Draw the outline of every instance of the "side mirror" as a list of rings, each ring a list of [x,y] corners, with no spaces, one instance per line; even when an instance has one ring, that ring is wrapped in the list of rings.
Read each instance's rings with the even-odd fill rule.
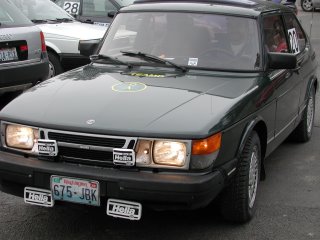
[[[108,17],[113,18],[115,17],[113,16],[115,16],[117,12],[115,11],[109,11],[108,13]]]
[[[297,64],[297,60],[296,55],[289,53],[285,53],[272,52],[268,53],[268,68],[271,69],[295,69]]]
[[[78,50],[79,50],[81,55],[89,57],[90,56],[96,53],[98,47],[101,40],[100,39],[97,39],[93,40],[81,40],[79,41]]]

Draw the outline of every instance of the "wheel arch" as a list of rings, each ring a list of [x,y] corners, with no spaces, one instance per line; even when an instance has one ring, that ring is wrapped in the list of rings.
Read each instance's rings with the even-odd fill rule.
[[[46,44],[47,51],[49,51],[53,52],[58,55],[62,52],[61,51],[57,46],[50,42],[47,41],[45,42]]]
[[[315,91],[316,94],[318,91],[318,87],[319,89],[317,77],[315,76],[309,80],[305,94],[304,98],[306,99],[304,99],[306,102],[309,97],[310,93],[313,87]]]
[[[59,53],[53,48],[52,48],[48,46],[47,47],[47,51],[52,53],[56,55],[58,58],[59,60],[60,58]]]
[[[318,80],[316,77],[312,79],[314,80],[311,81],[311,86],[313,86],[315,90],[315,92],[318,92],[318,86],[319,88],[318,84]],[[310,92],[311,88],[310,90],[309,88],[309,94]]]
[[[243,134],[243,135],[241,139],[240,145],[237,156],[239,158],[244,148],[246,142],[250,135],[252,131],[256,131],[258,135],[260,140],[261,150],[261,174],[259,179],[264,180],[266,176],[265,172],[264,163],[264,158],[266,153],[267,145],[267,126],[266,124],[261,117],[254,118],[246,127]]]

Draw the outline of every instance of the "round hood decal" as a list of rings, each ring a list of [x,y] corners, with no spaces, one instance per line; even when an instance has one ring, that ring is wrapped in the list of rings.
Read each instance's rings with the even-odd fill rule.
[[[145,90],[147,87],[144,83],[136,82],[121,82],[123,83],[119,83],[112,86],[112,90],[118,92],[137,92]]]

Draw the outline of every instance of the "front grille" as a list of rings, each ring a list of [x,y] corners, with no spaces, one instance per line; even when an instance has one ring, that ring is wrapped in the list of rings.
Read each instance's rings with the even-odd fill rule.
[[[59,155],[62,161],[67,162],[77,163],[81,164],[97,166],[112,166],[113,164],[113,152],[93,150],[81,149],[80,149],[58,146],[59,151]]]
[[[97,137],[81,135],[68,134],[55,132],[48,132],[48,138],[52,140],[56,140],[58,142],[72,143],[77,144],[86,145],[97,146],[106,147],[117,148],[121,148],[125,145],[126,141],[125,139],[111,138]]]

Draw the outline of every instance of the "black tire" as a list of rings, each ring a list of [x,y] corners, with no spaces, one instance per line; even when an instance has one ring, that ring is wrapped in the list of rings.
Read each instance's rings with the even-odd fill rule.
[[[301,121],[289,138],[297,142],[305,142],[309,141],[312,135],[314,122],[315,108],[315,90],[313,86],[310,92],[306,107],[303,114]]]
[[[261,149],[260,140],[258,135],[254,130],[250,136],[247,140],[243,150],[240,157],[235,175],[232,180],[231,185],[226,188],[222,194],[220,203],[220,207],[221,213],[224,218],[229,221],[235,222],[242,223],[248,222],[253,217],[255,210],[255,205],[257,192],[260,178],[261,154]],[[250,166],[252,166],[255,174],[254,175],[252,171],[251,179],[255,182],[250,182]],[[249,191],[250,184],[254,184],[251,189]],[[249,194],[253,194],[250,197]]]
[[[304,11],[309,12],[313,10],[312,0],[301,0],[301,6],[303,10]]]
[[[57,55],[51,52],[48,52],[49,64],[49,73],[48,78],[50,78],[58,75],[62,73],[63,72],[63,68],[62,67],[59,59]]]

